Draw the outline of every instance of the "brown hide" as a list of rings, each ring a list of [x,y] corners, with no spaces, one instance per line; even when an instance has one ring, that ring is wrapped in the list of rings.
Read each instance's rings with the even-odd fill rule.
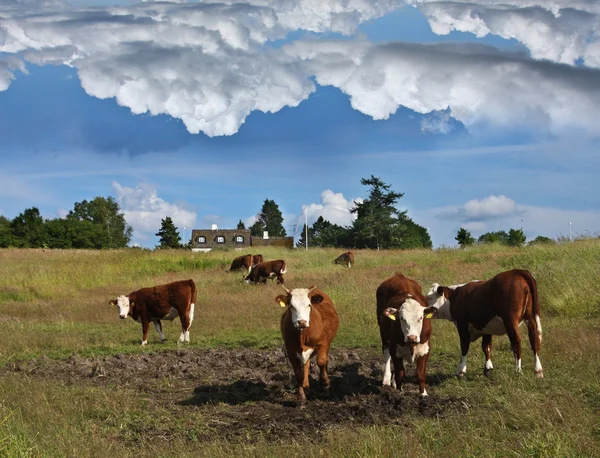
[[[453,289],[443,286],[438,288],[438,293],[443,294],[450,302],[450,312],[453,320],[456,324],[461,342],[461,349],[463,357],[467,355],[470,343],[483,336],[484,340],[482,347],[486,357],[486,361],[491,359],[491,348],[492,334],[481,332],[496,316],[501,319],[511,344],[516,359],[521,359],[521,340],[518,328],[519,323],[523,321],[527,323],[530,344],[534,353],[534,357],[538,355],[541,342],[541,332],[535,319],[536,315],[540,318],[540,309],[536,282],[530,272],[525,270],[515,269],[498,274],[488,281],[475,281]],[[535,372],[537,377],[543,377],[541,369]]]
[[[234,271],[238,271],[242,269],[249,270],[252,266],[252,259],[253,259],[251,254],[248,254],[237,257],[233,260],[229,270],[229,272]]]
[[[284,284],[283,274],[286,272],[286,265],[284,260],[272,260],[274,261],[269,261],[258,264],[253,267],[250,272],[245,278],[245,280],[251,283],[256,283],[261,282],[265,284],[268,278],[277,278],[277,284]]]
[[[383,313],[388,308],[400,309],[405,300],[411,297],[423,306],[424,311],[429,308],[426,297],[422,294],[421,286],[415,281],[401,274],[397,274],[381,283],[376,292],[377,309],[376,311],[382,345],[382,350],[389,349],[394,366],[394,377],[396,381],[397,388],[400,388],[405,374],[404,367],[404,362],[402,358],[397,357],[397,349],[409,350],[413,353],[415,345],[406,343],[405,335],[402,329],[400,319],[392,320]],[[417,378],[419,382],[421,394],[425,393],[426,365],[429,354],[429,350],[424,356],[416,358],[417,370]],[[431,318],[423,318],[422,328],[418,345],[428,344],[430,349],[430,339],[432,331]]]
[[[341,264],[346,265],[349,267],[355,264],[355,256],[353,252],[349,251],[344,253],[339,256],[334,261],[335,264]]]
[[[284,302],[288,307],[281,317],[280,327],[287,354],[294,371],[298,385],[298,407],[304,407],[309,387],[308,375],[310,367],[310,360],[303,365],[298,356],[309,349],[313,350],[311,357],[317,354],[317,364],[320,370],[320,380],[323,387],[327,390],[330,384],[327,369],[328,354],[331,342],[336,336],[339,326],[339,319],[331,298],[327,294],[315,288],[308,294],[311,301],[310,326],[301,330],[294,327],[291,308],[289,304],[291,295],[276,297],[276,303]]]
[[[253,266],[257,264],[262,263],[264,262],[262,254],[258,254],[253,256],[252,264]]]

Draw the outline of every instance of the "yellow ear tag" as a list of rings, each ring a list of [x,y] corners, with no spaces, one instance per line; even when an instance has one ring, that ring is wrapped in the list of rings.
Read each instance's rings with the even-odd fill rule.
[[[282,301],[279,301],[279,303],[282,308],[286,307],[286,303]]]
[[[391,314],[387,316],[389,317],[388,318],[394,321],[396,320],[396,319],[395,315]]]
[[[432,318],[433,314],[434,313],[429,313],[425,315],[425,318],[429,319]]]

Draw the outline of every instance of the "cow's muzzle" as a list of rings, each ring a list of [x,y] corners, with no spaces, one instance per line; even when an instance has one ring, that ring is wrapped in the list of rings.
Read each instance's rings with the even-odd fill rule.
[[[408,335],[405,340],[407,344],[408,343],[411,344],[415,344],[419,343],[419,336],[413,335]]]
[[[127,315],[120,315],[120,319],[126,319]]]
[[[299,329],[304,329],[308,327],[309,326],[306,320],[298,320],[296,323],[296,327]]]

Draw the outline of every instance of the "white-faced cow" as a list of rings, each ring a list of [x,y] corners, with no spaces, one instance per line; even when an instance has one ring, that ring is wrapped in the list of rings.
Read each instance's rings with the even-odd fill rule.
[[[426,382],[426,366],[430,351],[430,337],[432,332],[431,315],[436,309],[429,307],[419,284],[413,280],[401,274],[397,274],[381,283],[376,292],[377,306],[377,315],[384,357],[384,368],[383,385],[395,386],[400,390],[405,374],[404,362],[412,363],[416,361],[416,372],[421,396],[428,396],[425,388]],[[392,380],[391,362],[393,362],[394,374]]]
[[[253,265],[253,258],[251,254],[246,254],[248,255],[243,255],[235,258],[232,262],[228,272],[238,271],[243,269],[247,269],[249,273]]]
[[[327,371],[328,354],[331,343],[336,335],[339,325],[339,319],[331,299],[328,295],[313,286],[307,289],[298,288],[291,290],[283,287],[288,294],[276,296],[276,302],[286,309],[281,319],[281,330],[287,354],[294,371],[298,386],[297,399],[297,406],[304,409],[309,388],[309,380],[310,358],[317,354],[317,364],[320,370],[320,379],[322,387],[328,391],[330,387],[330,381]]]
[[[247,283],[255,284],[261,282],[265,285],[267,280],[277,278],[277,284],[283,284],[284,282],[283,276],[286,272],[286,265],[284,260],[275,260],[273,261],[267,261],[253,266],[250,272],[244,279]]]
[[[521,373],[521,339],[518,328],[524,321],[527,325],[530,344],[534,354],[535,363],[534,370],[536,378],[544,377],[539,356],[542,330],[536,281],[529,271],[516,269],[500,273],[488,281],[473,281],[465,284],[450,286],[439,286],[436,282],[427,294],[429,304],[439,309],[433,318],[444,318],[454,322],[459,334],[462,357],[456,375],[462,377],[467,371],[467,354],[471,343],[482,337],[482,348],[485,355],[484,374],[488,374],[493,368],[491,360],[492,336],[507,334],[511,344],[515,360],[515,370]]]
[[[253,255],[252,260],[252,266],[256,265],[260,263],[264,262],[263,255],[261,254],[256,254],[258,255]]]
[[[352,251],[348,251],[348,252],[343,253],[334,260],[334,264],[341,264],[346,265],[349,269],[355,262],[355,256],[353,252]]]
[[[172,320],[179,315],[182,327],[182,332],[178,342],[189,342],[189,329],[194,318],[194,310],[197,297],[196,286],[192,279],[141,289],[133,292],[128,295],[121,295],[117,299],[108,301],[112,305],[118,307],[120,319],[124,319],[130,316],[136,321],[141,323],[143,332],[142,345],[147,345],[149,325],[152,321],[162,342],[166,340],[162,330],[161,320]]]

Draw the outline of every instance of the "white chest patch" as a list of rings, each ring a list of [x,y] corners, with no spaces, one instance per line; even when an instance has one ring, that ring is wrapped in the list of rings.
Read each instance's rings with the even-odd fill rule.
[[[422,344],[418,344],[414,346],[414,350],[411,355],[410,345],[400,346],[396,346],[396,357],[401,358],[408,363],[412,363],[418,358],[425,355],[429,352],[429,346],[428,342]]]
[[[309,360],[314,350],[315,349],[309,349],[301,353],[300,355],[300,353],[297,354],[298,359],[302,362],[303,366]]]

